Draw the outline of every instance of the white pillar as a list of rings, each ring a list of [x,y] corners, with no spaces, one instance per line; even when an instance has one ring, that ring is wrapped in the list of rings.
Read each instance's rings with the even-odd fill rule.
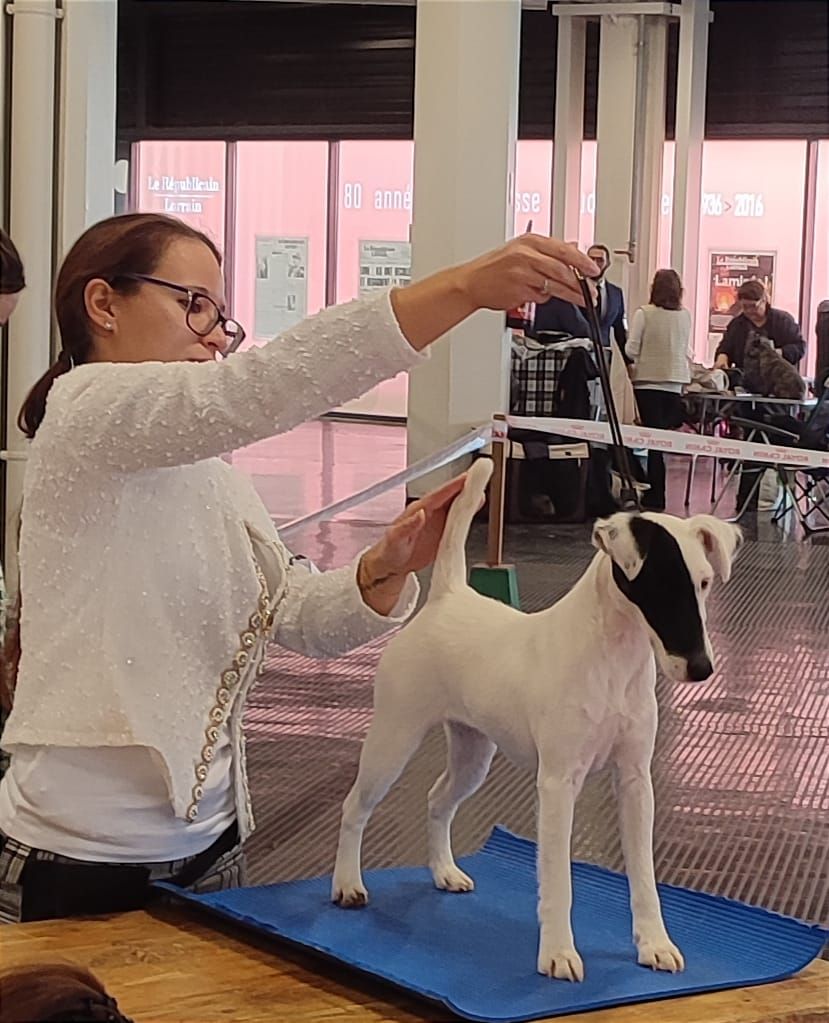
[[[691,309],[696,308],[698,281],[700,216],[702,192],[702,152],[705,123],[705,104],[707,77],[708,34],[711,17],[708,0],[683,0],[681,5],[675,136],[676,140],[671,247],[671,262],[682,278],[685,288],[685,305]]]
[[[442,267],[462,261],[502,244],[513,232],[514,170],[517,119],[521,0],[419,0],[416,33],[414,202],[412,231],[414,276],[419,279]],[[408,415],[408,456],[410,463],[439,449],[508,406],[509,348],[503,313],[481,311],[453,330],[433,348],[431,360],[411,373]],[[415,496],[456,470],[449,468],[410,486]]]
[[[583,134],[586,20],[582,17],[563,16],[558,19],[557,66],[554,142],[553,155],[552,232],[555,237],[570,241],[579,239],[581,157]]]
[[[33,384],[50,364],[51,300],[53,245],[53,151],[56,8],[54,0],[15,0],[13,11],[13,34],[11,115],[10,232],[25,264],[27,287],[9,324],[7,447],[12,452],[24,450],[25,442],[16,425],[18,410]],[[5,566],[10,585],[14,585],[16,574],[16,522],[21,502],[24,462],[12,460],[7,463]]]
[[[662,14],[601,15],[597,136],[597,169],[595,241],[606,244],[613,252],[630,252],[630,256],[616,255],[608,277],[625,288],[627,309],[636,308],[646,297],[648,283],[655,267],[664,139],[666,26]]]
[[[57,251],[62,256],[88,226],[111,215],[114,210],[114,174],[116,135],[117,0],[64,0],[64,20],[62,25],[60,143],[58,166],[58,226]]]

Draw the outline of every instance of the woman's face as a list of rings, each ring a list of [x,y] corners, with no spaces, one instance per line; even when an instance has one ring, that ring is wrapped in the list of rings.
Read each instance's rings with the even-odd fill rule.
[[[20,296],[20,292],[13,294],[0,294],[0,327],[6,324],[17,305]]]
[[[95,329],[94,357],[101,361],[140,362],[213,361],[226,347],[226,336],[219,323],[205,337],[200,336],[188,326],[187,312],[190,301],[187,293],[158,283],[139,281],[136,290],[128,294],[118,293],[100,281],[87,285],[87,311]],[[220,311],[225,312],[224,284],[221,269],[209,248],[198,240],[181,238],[171,243],[149,276],[214,300]],[[196,300],[197,307],[202,306],[209,317],[209,302]],[[191,314],[191,321],[198,323],[197,318]]]

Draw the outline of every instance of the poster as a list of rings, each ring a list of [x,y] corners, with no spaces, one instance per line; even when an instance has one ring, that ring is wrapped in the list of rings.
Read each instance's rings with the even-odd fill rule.
[[[359,297],[365,297],[375,291],[393,286],[405,286],[411,282],[411,244],[406,241],[359,241],[359,258],[360,276]]]
[[[710,288],[708,332],[710,340],[719,340],[732,318],[740,312],[736,292],[742,284],[750,280],[758,280],[765,285],[768,298],[772,300],[776,252],[752,253],[726,253],[710,251]]]
[[[294,237],[256,236],[255,244],[256,266],[255,293],[255,320],[254,333],[258,338],[270,339],[306,318],[307,302],[308,255],[308,237]]]

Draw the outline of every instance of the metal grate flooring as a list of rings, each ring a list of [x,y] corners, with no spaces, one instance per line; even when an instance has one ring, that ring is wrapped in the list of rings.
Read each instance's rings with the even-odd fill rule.
[[[713,592],[709,620],[718,663],[716,676],[704,686],[658,683],[661,723],[653,770],[657,808],[655,850],[658,879],[736,898],[814,922],[829,922],[829,546],[756,540],[747,541],[730,584]],[[247,716],[248,754],[258,828],[248,843],[250,884],[329,872],[334,856],[341,803],[352,782],[371,709],[372,675],[383,644],[375,643],[337,661],[320,664],[274,648],[265,676],[250,698]],[[427,790],[443,768],[444,740],[440,729],[430,734],[368,826],[364,855],[366,867],[425,863],[425,803]],[[553,602],[571,586],[592,556],[585,527],[510,528],[506,548],[517,563],[523,607],[531,611]],[[485,786],[459,810],[453,830],[458,855],[474,851],[497,821],[523,835],[534,835],[535,797],[532,779],[498,755]],[[622,859],[609,776],[603,771],[589,779],[577,808],[573,856],[621,870]],[[483,533],[476,529],[470,552],[480,551]]]

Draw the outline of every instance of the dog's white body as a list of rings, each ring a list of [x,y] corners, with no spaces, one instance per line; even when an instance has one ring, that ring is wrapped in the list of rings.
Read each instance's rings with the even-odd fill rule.
[[[358,778],[345,803],[331,898],[343,905],[361,905],[368,899],[359,871],[362,833],[369,817],[432,726],[444,721],[448,746],[447,768],[430,791],[428,816],[430,865],[436,886],[452,891],[470,891],[474,883],[455,865],[450,842],[451,823],[458,805],[484,782],[495,748],[535,774],[539,798],[538,851],[540,941],[538,971],[561,979],[581,980],[584,970],[571,931],[570,843],[575,800],[588,773],[611,761],[616,769],[622,841],[630,884],[634,931],[641,964],[672,971],[684,968],[682,957],[664,928],[655,882],[652,851],[653,802],[650,769],[657,725],[655,648],[664,669],[675,677],[688,677],[690,662],[667,651],[637,605],[622,593],[614,578],[614,563],[633,581],[645,564],[622,514],[598,524],[593,538],[600,550],[575,588],[552,608],[528,615],[476,593],[466,585],[463,547],[470,522],[492,468],[480,461],[470,472],[465,490],[452,508],[436,564],[429,598],[419,616],[387,646],[375,681],[375,713],[361,756]],[[738,531],[705,515],[686,522],[663,515],[647,516],[675,538],[699,594],[706,674],[710,674],[710,646],[704,633],[704,591],[713,574],[712,562],[726,579],[738,538]]]

